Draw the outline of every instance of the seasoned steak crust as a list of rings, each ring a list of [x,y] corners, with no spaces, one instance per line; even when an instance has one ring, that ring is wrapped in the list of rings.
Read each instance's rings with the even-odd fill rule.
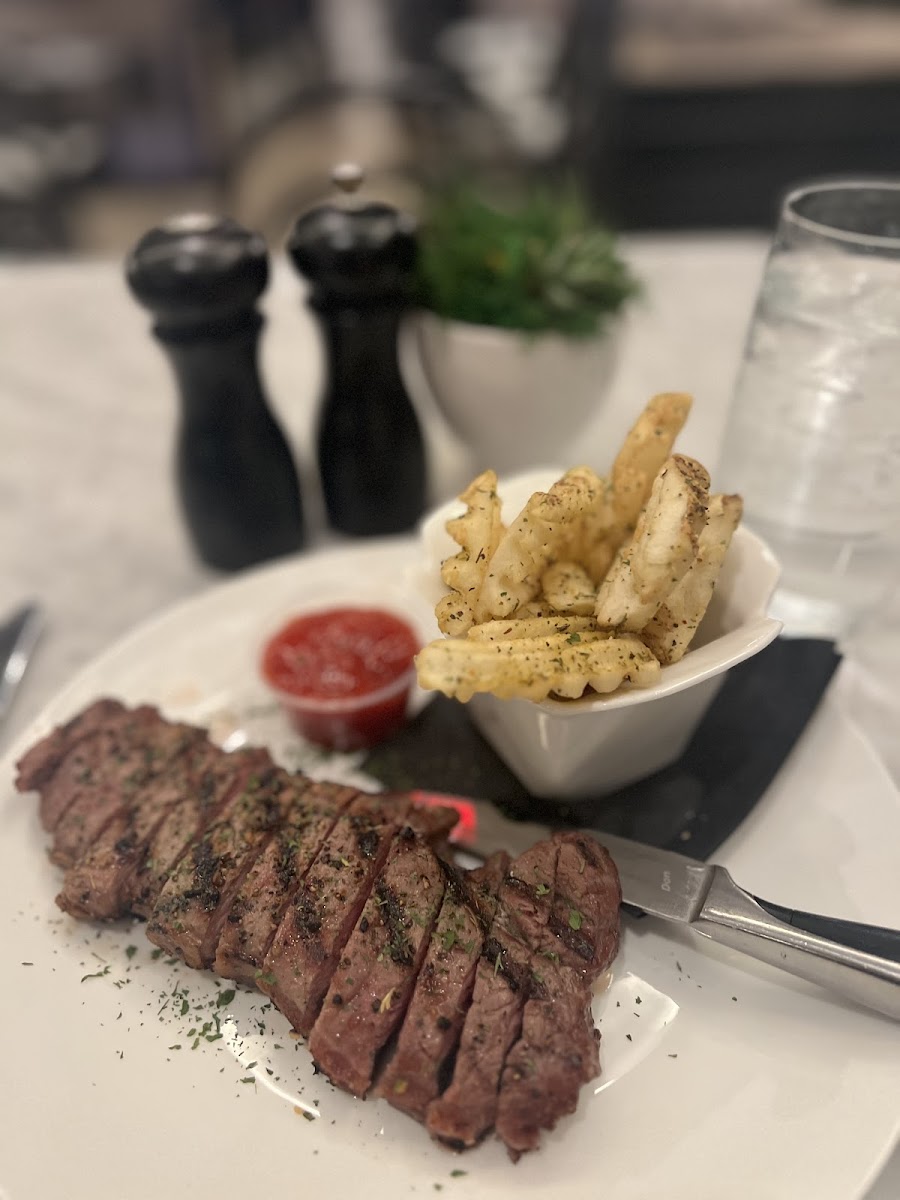
[[[390,820],[381,819],[372,797],[360,795],[338,819],[302,880],[284,914],[265,959],[258,986],[269,995],[297,1031],[308,1037],[347,939],[356,924],[374,882],[383,865],[398,827]]]
[[[187,800],[189,790],[197,776],[221,759],[221,752],[204,738],[174,761],[142,790],[132,806],[122,808],[104,827],[66,874],[63,887],[56,901],[60,908],[75,916],[98,919],[114,919],[128,914],[131,883],[148,843],[169,813]]]
[[[257,748],[241,748],[227,755],[215,748],[217,755],[207,767],[190,779],[184,798],[168,810],[163,820],[150,837],[128,887],[127,906],[129,911],[138,916],[149,918],[168,879],[185,854],[203,835],[229,801],[243,790],[248,780],[273,766],[267,751]]]
[[[484,1138],[494,1125],[499,1087],[506,1056],[520,1034],[524,1005],[533,985],[531,940],[542,936],[548,922],[555,889],[558,849],[554,841],[539,843],[513,861],[500,885],[497,907],[478,962],[471,1004],[467,1012],[451,1081],[445,1092],[428,1106],[425,1125],[434,1138],[455,1149],[471,1148]]]
[[[310,1034],[309,1047],[314,1060],[335,1085],[363,1097],[372,1083],[377,1057],[403,1019],[416,978],[429,945],[432,929],[443,897],[445,877],[437,856],[409,825],[404,827],[394,839],[383,867],[335,969],[318,1018]]]
[[[592,986],[614,959],[618,946],[621,893],[615,865],[592,837],[576,832],[556,833],[513,860],[501,853],[475,872],[463,872],[436,854],[456,820],[452,809],[416,808],[405,794],[372,795],[290,774],[273,765],[266,750],[247,748],[226,755],[199,729],[166,721],[149,705],[129,709],[114,700],[100,700],[37,743],[20,759],[17,788],[39,792],[41,819],[53,838],[52,856],[68,868],[57,903],[78,918],[109,919],[130,913],[148,917],[148,937],[167,952],[264,991],[309,1043],[314,1059],[336,1085],[360,1096],[375,1094],[424,1123],[434,1138],[455,1150],[473,1146],[494,1130],[514,1159],[538,1146],[542,1133],[575,1108],[581,1087],[599,1073],[598,1035],[591,1016]]]
[[[67,722],[57,727],[31,747],[16,764],[17,772],[15,783],[17,790],[23,793],[44,788],[56,770],[63,757],[82,739],[103,729],[110,731],[116,724],[129,718],[132,714],[118,700],[103,698],[94,702]],[[150,711],[150,706],[143,706],[145,712]]]
[[[57,864],[67,867],[75,863],[110,821],[115,817],[140,808],[153,797],[160,780],[173,763],[205,738],[203,731],[187,725],[171,724],[154,719],[136,735],[132,733],[117,737],[112,746],[106,746],[103,733],[96,737],[102,743],[93,773],[96,789],[84,788],[70,802],[55,825],[50,856]],[[91,770],[82,778],[83,782],[91,783]],[[87,749],[87,743],[81,743],[81,749]]]
[[[284,913],[320,848],[342,812],[358,794],[356,789],[325,783],[316,783],[287,777],[289,786],[294,786],[295,795],[285,819],[248,871],[236,893],[218,943],[214,965],[216,974],[250,986],[262,972],[265,958]]]
[[[101,788],[114,781],[123,758],[127,756],[132,746],[141,745],[147,732],[156,729],[159,723],[158,713],[148,705],[137,709],[117,711],[105,725],[85,729],[54,757],[52,770],[47,766],[46,777],[37,787],[40,795],[39,816],[44,829],[53,832],[68,809],[82,797],[97,798]],[[20,772],[20,786],[24,777]]]
[[[163,887],[148,924],[147,935],[153,943],[193,967],[209,967],[214,957],[218,933],[230,907],[231,900],[244,875],[283,816],[290,798],[279,771],[273,768],[259,775],[251,776],[239,793],[231,798],[217,819],[187,851]]]
[[[524,1007],[521,1034],[507,1056],[500,1085],[495,1128],[513,1158],[539,1145],[541,1129],[552,1130],[560,1117],[574,1111],[581,1086],[599,1074],[599,1034],[594,1030],[591,1015],[593,981],[609,967],[618,949],[618,912],[621,896],[618,876],[609,854],[593,839],[577,832],[554,835],[558,851],[556,885],[547,928],[537,931],[532,964],[533,986]]]
[[[445,878],[444,895],[429,946],[393,1053],[378,1081],[377,1092],[393,1106],[423,1122],[428,1105],[441,1093],[442,1076],[457,1046],[474,985],[476,970],[496,908],[498,888],[509,867],[509,856],[500,851],[479,869],[466,873],[448,864],[442,864]]]

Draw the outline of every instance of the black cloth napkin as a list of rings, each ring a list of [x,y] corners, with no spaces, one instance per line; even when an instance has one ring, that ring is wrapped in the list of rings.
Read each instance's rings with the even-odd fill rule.
[[[470,723],[464,705],[438,695],[404,731],[369,753],[362,769],[388,787],[397,790],[423,789],[494,801],[506,815],[559,827],[569,825],[594,828],[705,859],[738,827],[764,793],[813,714],[841,658],[830,641],[779,638],[763,651],[732,670],[680,759],[672,765],[609,796],[572,805],[533,798]]]

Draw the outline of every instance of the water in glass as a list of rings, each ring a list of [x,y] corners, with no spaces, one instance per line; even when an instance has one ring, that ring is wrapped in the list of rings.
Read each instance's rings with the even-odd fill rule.
[[[724,486],[744,494],[747,522],[765,538],[783,565],[782,583],[775,601],[776,614],[797,632],[837,635],[847,630],[857,616],[873,608],[900,568],[900,260],[826,245],[779,246],[777,241],[767,266],[737,384],[720,469]]]

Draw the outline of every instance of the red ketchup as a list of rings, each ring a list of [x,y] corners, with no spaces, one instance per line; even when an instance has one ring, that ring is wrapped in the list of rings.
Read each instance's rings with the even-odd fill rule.
[[[310,742],[343,752],[375,745],[400,728],[405,723],[409,691],[414,675],[414,657],[420,644],[409,624],[390,613],[378,609],[335,608],[297,616],[288,622],[265,643],[260,666],[263,678],[278,695],[297,730]]]

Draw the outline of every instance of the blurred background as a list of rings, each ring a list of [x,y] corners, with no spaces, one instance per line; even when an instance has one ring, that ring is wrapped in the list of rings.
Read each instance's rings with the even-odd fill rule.
[[[296,212],[321,196],[331,163],[351,157],[365,163],[374,193],[415,208],[424,186],[460,169],[506,186],[557,172],[578,177],[597,212],[623,230],[772,227],[777,193],[796,178],[840,171],[897,171],[900,161],[900,4],[826,0],[156,0],[151,4],[125,4],[118,0],[0,0],[0,248],[26,252],[122,253],[150,224],[175,211],[200,208],[227,212],[279,243]]]

